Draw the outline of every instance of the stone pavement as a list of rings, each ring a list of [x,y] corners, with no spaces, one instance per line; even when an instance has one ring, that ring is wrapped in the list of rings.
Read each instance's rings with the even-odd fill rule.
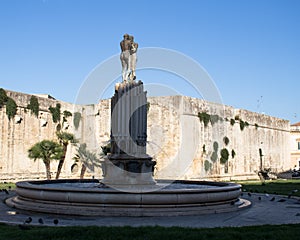
[[[57,226],[131,226],[135,227],[144,226],[160,226],[169,227],[173,226],[184,227],[202,228],[225,227],[233,227],[257,225],[272,224],[270,225],[300,223],[300,201],[292,197],[289,199],[283,196],[259,194],[254,193],[249,196],[248,193],[244,193],[242,198],[252,201],[252,206],[248,208],[235,212],[193,216],[163,217],[88,217],[66,216],[59,216],[25,212],[20,211],[9,207],[4,203],[4,199],[14,195],[14,191],[9,191],[9,195],[1,191],[0,194],[0,222],[11,224],[23,224],[28,217],[32,218],[30,225],[42,225],[55,226],[54,219],[58,220]],[[39,218],[43,219],[43,225],[38,222]]]

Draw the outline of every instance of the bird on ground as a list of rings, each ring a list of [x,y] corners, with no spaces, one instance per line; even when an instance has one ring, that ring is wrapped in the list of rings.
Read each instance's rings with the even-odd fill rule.
[[[32,222],[32,218],[30,217],[29,217],[23,222],[27,224],[28,224]]]
[[[248,191],[248,196],[251,197],[251,193],[249,192]]]
[[[53,222],[56,226],[57,225],[59,221],[56,219],[54,219]]]
[[[275,199],[275,197],[274,197],[269,201],[274,201]]]
[[[259,195],[258,200],[261,200],[261,197]]]
[[[39,218],[38,221],[40,224],[44,224],[43,219],[41,218]]]

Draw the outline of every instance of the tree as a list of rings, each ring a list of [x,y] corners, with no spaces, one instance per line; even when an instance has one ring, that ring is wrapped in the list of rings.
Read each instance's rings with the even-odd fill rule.
[[[74,156],[75,161],[79,161],[78,160],[82,162],[82,166],[80,175],[80,179],[83,179],[87,168],[93,170],[94,170],[95,165],[96,167],[100,167],[99,159],[97,158],[96,154],[91,152],[88,149],[87,151],[87,146],[84,142],[84,144],[80,144],[80,145],[77,149],[77,153],[75,157]]]
[[[56,134],[59,140],[60,145],[62,146],[63,152],[63,153],[59,161],[59,162],[56,175],[56,179],[58,179],[60,175],[64,162],[65,161],[68,144],[71,142],[71,143],[75,143],[76,141],[75,137],[72,133],[64,132],[57,132]]]
[[[53,141],[49,140],[44,140],[42,141],[37,143],[31,147],[28,151],[28,157],[35,160],[38,159],[42,159],[45,165],[46,169],[46,176],[49,181],[51,178],[50,165],[50,161],[54,159],[56,160],[60,159],[63,154],[63,150],[61,145]]]

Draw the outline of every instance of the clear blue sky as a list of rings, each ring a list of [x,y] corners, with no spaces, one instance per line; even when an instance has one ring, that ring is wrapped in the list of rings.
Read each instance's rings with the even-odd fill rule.
[[[300,1],[296,0],[191,0],[111,1],[89,0],[0,0],[0,87],[11,90],[29,93],[48,93],[58,99],[69,102],[74,102],[78,91],[83,82],[92,69],[111,56],[120,53],[119,44],[124,33],[133,34],[140,47],[159,47],[172,49],[181,52],[199,62],[214,80],[222,96],[224,104],[287,119],[293,122],[300,121],[300,106],[299,102],[300,82]]]

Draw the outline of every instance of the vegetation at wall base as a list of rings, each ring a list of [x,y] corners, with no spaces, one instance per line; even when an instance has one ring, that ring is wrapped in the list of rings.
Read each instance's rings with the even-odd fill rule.
[[[39,240],[50,239],[54,240],[58,239],[71,240],[75,239],[79,240],[104,239],[127,239],[134,240],[139,239],[156,240],[191,239],[195,239],[199,240],[204,239],[215,240],[220,239],[227,240],[238,239],[245,240],[262,239],[283,240],[298,239],[300,236],[300,224],[279,225],[275,226],[269,225],[260,226],[240,227],[210,228],[194,228],[172,227],[162,227],[158,226],[150,227],[131,227],[127,226],[123,227],[101,227],[93,226],[83,227],[79,226],[69,227],[32,227],[27,230],[23,230],[16,226],[11,226],[0,224],[0,230],[1,232],[0,239],[11,240],[19,239],[26,240]]]

